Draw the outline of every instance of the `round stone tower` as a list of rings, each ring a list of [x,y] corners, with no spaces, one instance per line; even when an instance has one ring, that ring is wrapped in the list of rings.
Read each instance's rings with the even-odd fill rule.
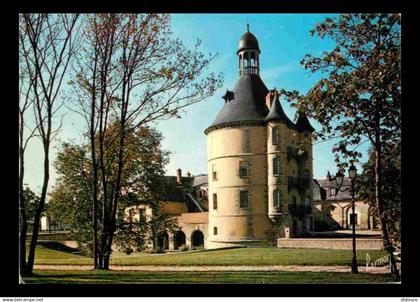
[[[208,247],[219,247],[246,244],[262,244],[267,240],[267,232],[270,228],[270,222],[267,215],[267,178],[266,171],[267,135],[264,120],[268,113],[268,109],[265,104],[265,100],[268,90],[259,75],[259,56],[260,52],[257,38],[248,30],[240,39],[237,54],[239,58],[239,78],[233,91],[227,91],[224,97],[225,104],[213,123],[205,132],[207,136],[208,146],[209,202],[209,226]]]
[[[206,130],[208,150],[209,216],[208,234],[205,247],[212,248],[241,245],[261,245],[274,244],[277,237],[297,237],[311,229],[309,226],[312,222],[312,188],[311,184],[312,172],[312,148],[311,135],[314,130],[305,115],[300,113],[295,125],[285,114],[280,104],[278,94],[275,90],[269,91],[260,77],[259,45],[256,37],[247,28],[247,32],[240,38],[237,54],[239,59],[239,78],[233,90],[227,90],[223,98],[225,103],[215,120]]]

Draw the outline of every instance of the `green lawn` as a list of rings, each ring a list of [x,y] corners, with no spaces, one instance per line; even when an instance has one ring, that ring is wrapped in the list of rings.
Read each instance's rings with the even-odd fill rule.
[[[245,272],[229,271],[207,272],[162,272],[110,271],[70,271],[36,270],[33,277],[24,278],[25,282],[30,283],[64,283],[68,284],[77,283],[177,283],[255,283],[264,284],[274,283],[278,284],[291,283],[377,283],[392,282],[390,275],[372,274],[368,274],[360,273],[356,275],[347,273],[307,272]]]
[[[159,254],[134,253],[129,256],[120,252],[115,252],[111,258],[111,265],[349,265],[352,255],[351,251],[343,250],[307,249],[288,249],[268,248],[243,248],[224,250],[204,251],[191,253]],[[54,249],[43,246],[38,246],[36,254],[35,264],[72,264],[77,265],[92,264],[92,259],[85,256],[61,250]],[[358,251],[358,257],[359,265],[364,265],[366,260],[366,253],[369,253],[371,261],[386,255],[381,251]]]

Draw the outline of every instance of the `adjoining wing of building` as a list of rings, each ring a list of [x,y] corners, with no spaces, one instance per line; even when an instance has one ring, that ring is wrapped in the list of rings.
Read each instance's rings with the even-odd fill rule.
[[[350,221],[351,211],[351,204],[352,198],[351,194],[344,189],[351,187],[350,178],[344,177],[343,184],[340,191],[337,191],[336,183],[328,171],[326,178],[313,181],[314,203],[313,208],[314,222],[314,231],[322,232],[323,231],[350,229],[351,227]],[[377,209],[372,204],[356,195],[355,200],[356,229],[367,230],[377,229],[379,226],[379,220],[377,216]],[[320,187],[324,189],[326,193],[325,200],[322,200],[320,192]]]

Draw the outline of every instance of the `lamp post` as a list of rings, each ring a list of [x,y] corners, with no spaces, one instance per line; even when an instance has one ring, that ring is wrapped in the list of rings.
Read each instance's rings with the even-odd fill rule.
[[[356,167],[352,164],[348,170],[351,183],[351,187],[349,188],[341,189],[344,179],[344,175],[339,171],[336,175],[335,180],[337,185],[336,196],[339,191],[343,192],[347,191],[351,193],[352,199],[352,212],[350,222],[352,225],[352,246],[353,254],[351,268],[351,273],[358,273],[358,269],[356,251],[356,238],[355,229],[356,225],[355,206],[355,194],[356,192],[355,183],[357,175],[357,171]]]

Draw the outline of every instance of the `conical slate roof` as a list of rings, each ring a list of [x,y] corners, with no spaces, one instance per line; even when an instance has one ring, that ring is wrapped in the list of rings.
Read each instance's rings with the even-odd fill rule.
[[[265,104],[265,98],[268,92],[267,88],[258,75],[252,74],[247,74],[240,77],[233,90],[233,99],[225,103],[218,115],[210,127],[235,122],[255,121],[259,122],[263,122],[268,113],[268,110]]]
[[[277,95],[276,95],[270,109],[269,113],[265,119],[266,122],[273,121],[278,122],[282,122],[286,123],[289,128],[295,128],[296,126],[287,116],[284,111],[279,101],[279,99]]]
[[[298,120],[297,118],[296,125],[297,129],[301,132],[307,131],[312,132],[316,131],[315,130],[311,125],[307,117],[303,112],[299,111],[298,116]]]

